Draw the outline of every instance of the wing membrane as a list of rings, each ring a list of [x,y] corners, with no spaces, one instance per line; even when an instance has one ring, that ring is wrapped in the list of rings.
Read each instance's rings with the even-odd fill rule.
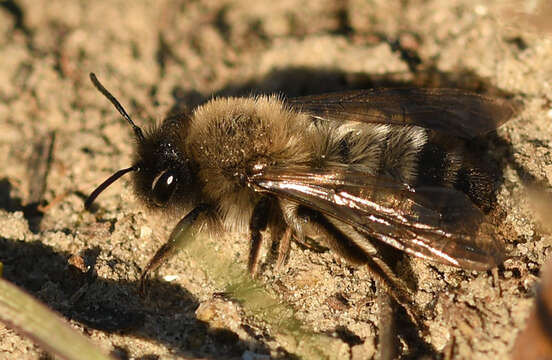
[[[439,89],[399,88],[397,89],[383,89],[361,90],[301,97],[288,99],[286,103],[294,110],[307,113],[315,118],[326,120],[343,121],[350,121],[402,125],[414,125],[439,131],[463,138],[471,138],[485,134],[499,127],[518,112],[520,105],[512,101],[477,94],[455,89]]]
[[[269,168],[249,179],[258,190],[268,192],[283,197],[349,224],[368,236],[384,242],[398,249],[422,258],[467,269],[484,270],[495,266],[502,260],[500,251],[494,246],[476,237],[479,226],[485,221],[485,216],[470,200],[466,195],[453,189],[441,187],[423,187],[413,189],[390,178],[376,177],[360,172],[343,169],[326,169],[322,170]]]

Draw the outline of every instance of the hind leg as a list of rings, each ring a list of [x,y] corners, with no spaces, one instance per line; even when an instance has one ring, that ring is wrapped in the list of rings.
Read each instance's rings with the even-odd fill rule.
[[[366,266],[378,285],[389,293],[392,298],[404,308],[413,322],[419,324],[420,320],[410,295],[410,291],[404,282],[398,278],[375,246],[371,245],[370,239],[349,225],[308,208],[291,204],[284,204],[283,208],[285,220],[299,238],[308,237],[324,239],[326,246],[350,263],[356,265]]]

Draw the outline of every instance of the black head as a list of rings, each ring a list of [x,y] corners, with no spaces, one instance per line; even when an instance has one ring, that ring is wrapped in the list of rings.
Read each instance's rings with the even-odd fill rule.
[[[194,198],[193,190],[195,166],[184,152],[185,139],[181,121],[173,121],[166,119],[162,125],[148,132],[146,137],[137,147],[135,154],[134,163],[139,169],[133,178],[135,191],[139,198],[149,206],[162,207],[188,202]]]
[[[180,123],[177,118],[171,118],[166,120],[163,125],[152,131],[145,136],[140,128],[135,124],[122,106],[117,100],[98,80],[92,72],[90,76],[92,82],[100,92],[110,100],[122,116],[132,127],[135,134],[137,146],[133,166],[117,171],[94,190],[84,203],[87,210],[99,194],[115,181],[127,173],[134,172],[134,184],[137,195],[149,205],[160,207],[166,207],[175,196],[179,189],[182,197],[183,192],[190,194],[187,188],[193,183],[193,176],[191,162],[183,153]]]

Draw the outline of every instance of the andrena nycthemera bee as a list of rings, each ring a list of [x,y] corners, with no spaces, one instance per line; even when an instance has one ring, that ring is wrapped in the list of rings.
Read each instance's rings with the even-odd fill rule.
[[[404,306],[410,302],[405,287],[380,255],[381,247],[390,246],[417,257],[466,269],[485,270],[502,263],[503,253],[490,237],[480,236],[479,230],[496,186],[494,177],[478,164],[476,156],[466,156],[464,142],[492,131],[516,114],[518,106],[510,100],[485,96],[455,89],[383,89],[352,91],[287,99],[277,96],[215,98],[196,108],[192,113],[170,116],[159,126],[144,132],[134,123],[120,104],[100,83],[94,74],[90,74],[92,82],[112,103],[133,128],[136,142],[133,165],[111,176],[90,195],[85,204],[86,209],[106,187],[125,174],[132,172],[135,195],[148,207],[182,216],[166,243],[159,249],[142,273],[142,281],[199,228],[220,231],[249,232],[250,249],[248,268],[253,275],[257,270],[263,238],[267,229],[272,241],[278,244],[277,265],[285,261],[291,240],[306,243],[312,240],[322,244],[353,264],[367,266],[378,281],[385,285],[395,299]]]

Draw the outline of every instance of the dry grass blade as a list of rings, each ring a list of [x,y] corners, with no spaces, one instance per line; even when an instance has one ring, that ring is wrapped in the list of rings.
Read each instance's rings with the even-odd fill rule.
[[[108,360],[113,358],[105,355],[86,338],[72,329],[54,312],[26,293],[4,279],[0,279],[0,320],[12,328],[28,337],[53,354],[67,360]]]

